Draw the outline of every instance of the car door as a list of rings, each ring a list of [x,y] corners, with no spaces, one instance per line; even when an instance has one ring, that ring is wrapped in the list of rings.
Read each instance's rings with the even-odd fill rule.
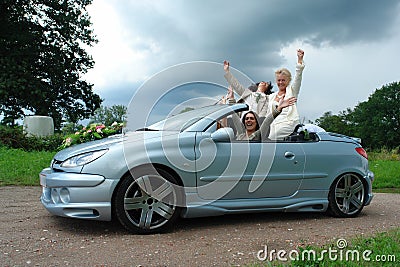
[[[298,189],[303,177],[304,159],[304,154],[300,144],[268,142],[226,141],[214,141],[209,133],[197,133],[195,149],[196,159],[202,162],[198,167],[196,165],[198,193],[201,198],[214,200],[220,199],[261,198],[269,198],[286,197],[294,194]],[[206,156],[202,151],[208,151],[208,155]],[[207,159],[207,164],[203,163]]]
[[[302,143],[288,142],[272,142],[262,144],[272,150],[274,146],[275,146],[273,163],[266,178],[267,182],[262,188],[264,193],[269,197],[288,197],[295,194],[298,190],[304,177],[305,155]]]

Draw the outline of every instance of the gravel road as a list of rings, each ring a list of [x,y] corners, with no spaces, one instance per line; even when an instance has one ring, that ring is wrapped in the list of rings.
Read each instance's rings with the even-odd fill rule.
[[[52,216],[43,208],[39,200],[41,187],[0,187],[0,251],[0,266],[237,266],[261,261],[256,256],[258,251],[268,246],[269,251],[283,249],[289,251],[301,245],[321,245],[332,242],[340,238],[349,239],[358,236],[367,236],[400,226],[400,218],[399,214],[400,194],[376,194],[370,206],[365,207],[359,217],[350,219],[333,218],[320,213],[265,213],[190,219],[180,220],[173,232],[153,235],[133,235],[127,232],[117,222],[100,222],[79,220]]]

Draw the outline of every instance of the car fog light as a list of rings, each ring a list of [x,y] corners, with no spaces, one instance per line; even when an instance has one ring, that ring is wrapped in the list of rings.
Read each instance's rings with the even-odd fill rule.
[[[53,202],[54,203],[56,204],[60,202],[60,199],[59,194],[57,190],[58,189],[53,188],[51,191],[51,198]]]
[[[70,197],[69,190],[66,188],[62,188],[59,193],[60,198],[61,202],[65,203],[65,204],[69,203],[70,199]]]
[[[42,189],[42,193],[43,199],[46,203],[47,202],[51,201],[51,189],[49,188],[43,187]]]

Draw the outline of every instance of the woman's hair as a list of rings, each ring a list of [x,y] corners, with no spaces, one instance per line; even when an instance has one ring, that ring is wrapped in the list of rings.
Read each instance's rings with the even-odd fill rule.
[[[269,95],[273,93],[272,89],[273,87],[272,83],[271,82],[271,81],[267,82],[266,81],[267,87],[267,88],[265,92],[263,92],[267,95]],[[258,89],[258,87],[260,83],[259,81],[258,83],[252,84],[247,88],[253,92],[256,92]]]
[[[279,75],[283,75],[289,78],[289,83],[290,83],[292,78],[291,74],[289,70],[285,68],[280,68],[282,69],[277,69],[279,70],[275,71],[275,76]]]
[[[254,112],[253,111],[249,111],[247,112],[243,115],[242,120],[243,125],[245,125],[245,119],[248,113],[249,115],[249,113],[253,114],[256,120],[256,130],[255,128],[256,132],[260,127],[259,126],[259,119],[258,115]]]
[[[267,87],[267,88],[265,92],[263,92],[267,95],[269,95],[273,93],[272,90],[273,86],[271,82],[271,81],[267,82],[266,81]],[[260,82],[259,82],[257,84],[256,82],[257,89],[258,87]]]

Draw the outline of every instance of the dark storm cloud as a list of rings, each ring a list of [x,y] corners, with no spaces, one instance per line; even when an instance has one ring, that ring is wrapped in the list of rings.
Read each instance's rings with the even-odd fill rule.
[[[380,1],[364,0],[303,0],[299,1],[287,0],[253,0],[249,1],[237,0],[219,0],[187,1],[183,0],[131,1],[106,0],[102,6],[107,6],[116,23],[109,23],[120,28],[113,30],[119,35],[103,35],[103,41],[113,39],[116,48],[123,47],[121,56],[115,59],[111,57],[108,62],[118,60],[120,68],[116,68],[113,64],[103,64],[103,75],[98,75],[104,80],[107,87],[99,89],[107,103],[129,103],[129,96],[135,92],[146,79],[177,64],[195,61],[206,61],[222,63],[224,59],[230,60],[232,68],[236,68],[255,81],[266,80],[274,80],[274,70],[284,66],[293,71],[295,63],[297,45],[304,46],[305,50],[306,69],[302,87],[301,100],[298,104],[304,116],[314,118],[329,110],[336,112],[355,105],[364,100],[377,88],[388,82],[392,82],[399,78],[395,67],[400,59],[397,50],[399,35],[397,28],[400,18],[400,0]],[[179,100],[171,97],[165,99],[165,106],[174,106]],[[110,47],[114,49],[112,41],[105,51],[98,54],[100,58],[108,53]],[[223,67],[214,71],[223,79]],[[196,91],[185,89],[195,96]],[[212,92],[202,92],[210,96]]]
[[[124,24],[140,36],[153,40],[163,49],[163,53],[170,59],[166,62],[159,62],[161,68],[171,64],[194,60],[208,60],[220,62],[226,58],[230,60],[236,67],[246,71],[260,71],[252,74],[256,77],[265,72],[265,68],[279,66],[282,59],[278,54],[281,47],[299,39],[316,47],[326,42],[333,46],[345,45],[357,42],[376,41],[389,37],[394,27],[393,23],[397,15],[399,0],[380,1],[362,0],[343,0],[333,1],[329,0],[275,1],[209,1],[165,1],[162,6],[140,4],[122,5],[118,6]],[[137,49],[146,49],[138,46]]]

